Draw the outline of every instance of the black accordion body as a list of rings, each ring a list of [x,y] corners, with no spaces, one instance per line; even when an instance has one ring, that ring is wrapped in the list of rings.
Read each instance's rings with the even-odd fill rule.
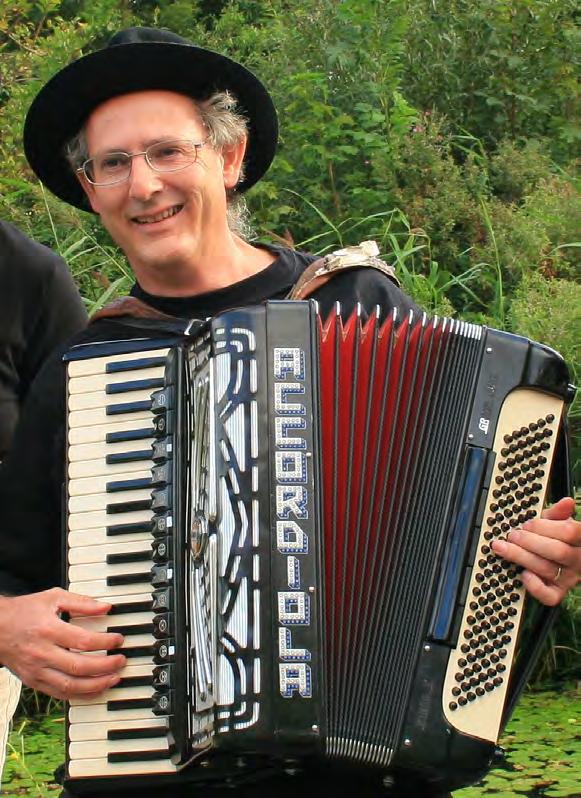
[[[313,302],[273,302],[229,312],[194,327],[184,339],[131,340],[79,346],[68,354],[67,584],[70,590],[112,602],[112,612],[104,618],[71,618],[71,622],[93,629],[122,631],[128,662],[119,685],[94,700],[70,702],[67,717],[67,778],[77,791],[186,780],[205,783],[248,768],[316,765],[382,775],[414,773],[441,785],[455,786],[475,780],[490,765],[499,733],[522,687],[548,623],[525,598],[516,568],[492,554],[490,541],[539,514],[552,483],[566,490],[565,409],[573,394],[564,361],[552,350],[519,337],[449,319],[357,317],[320,319]]]

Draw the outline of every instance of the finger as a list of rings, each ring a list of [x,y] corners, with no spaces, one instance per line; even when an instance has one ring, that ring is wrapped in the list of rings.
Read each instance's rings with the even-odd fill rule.
[[[546,582],[536,574],[525,570],[520,575],[521,580],[527,591],[535,598],[542,603],[548,606],[557,606],[563,599],[567,591],[561,584],[556,584],[552,581]]]
[[[93,654],[89,655],[55,648],[47,665],[53,669],[75,677],[95,677],[116,675],[126,664],[126,657],[121,654],[105,655]]]
[[[36,687],[44,692],[62,700],[69,700],[75,698],[87,698],[101,693],[117,684],[121,680],[119,675],[110,675],[91,678],[76,678],[48,668],[43,670]]]
[[[53,642],[65,649],[72,649],[84,652],[103,651],[110,651],[123,645],[124,639],[121,634],[112,632],[93,632],[66,622],[60,621],[56,627],[53,637]]]
[[[516,529],[509,532],[507,536],[508,543],[547,560],[554,564],[570,568],[574,571],[581,567],[581,549],[555,537],[550,537],[530,531]],[[562,530],[561,534],[566,537],[566,530]]]
[[[520,566],[548,582],[552,582],[555,576],[557,567],[555,563],[544,558],[524,548],[509,541],[496,540],[492,542],[491,547],[497,555],[515,564]]]
[[[575,515],[575,501],[570,497],[565,497],[546,509],[542,512],[542,517],[551,520],[564,520]]]
[[[68,612],[70,616],[79,615],[102,615],[107,613],[111,608],[111,604],[106,602],[99,601],[90,597],[62,590],[58,590],[57,605],[60,612]]]

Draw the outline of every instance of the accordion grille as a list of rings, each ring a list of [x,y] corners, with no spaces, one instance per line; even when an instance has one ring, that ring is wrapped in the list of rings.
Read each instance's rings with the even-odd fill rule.
[[[382,323],[374,316],[363,325],[356,315],[344,324],[338,314],[320,328],[320,375],[324,512],[325,633],[328,728],[327,754],[387,766],[400,736],[416,661],[423,640],[437,554],[441,546],[451,502],[451,487],[460,465],[481,347],[480,328],[448,320],[407,318],[397,327],[394,316]]]

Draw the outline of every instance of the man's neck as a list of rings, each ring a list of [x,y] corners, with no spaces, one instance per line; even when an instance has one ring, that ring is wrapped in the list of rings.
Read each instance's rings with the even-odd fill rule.
[[[225,247],[219,252],[200,253],[188,264],[163,267],[159,269],[134,267],[135,276],[142,289],[152,295],[166,297],[187,297],[206,293],[233,285],[258,273],[270,265],[277,256],[266,248],[254,246],[236,236],[232,239],[232,246]]]

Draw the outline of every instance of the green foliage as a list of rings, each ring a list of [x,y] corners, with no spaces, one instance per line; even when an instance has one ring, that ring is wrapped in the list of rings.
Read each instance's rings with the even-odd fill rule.
[[[403,85],[408,97],[422,109],[436,109],[445,114],[458,126],[467,130],[489,144],[495,144],[507,137],[511,139],[549,137],[552,155],[566,162],[573,154],[580,140],[578,67],[579,29],[576,25],[577,3],[572,0],[411,0],[408,4],[409,13],[414,20],[407,37],[406,62]]]

